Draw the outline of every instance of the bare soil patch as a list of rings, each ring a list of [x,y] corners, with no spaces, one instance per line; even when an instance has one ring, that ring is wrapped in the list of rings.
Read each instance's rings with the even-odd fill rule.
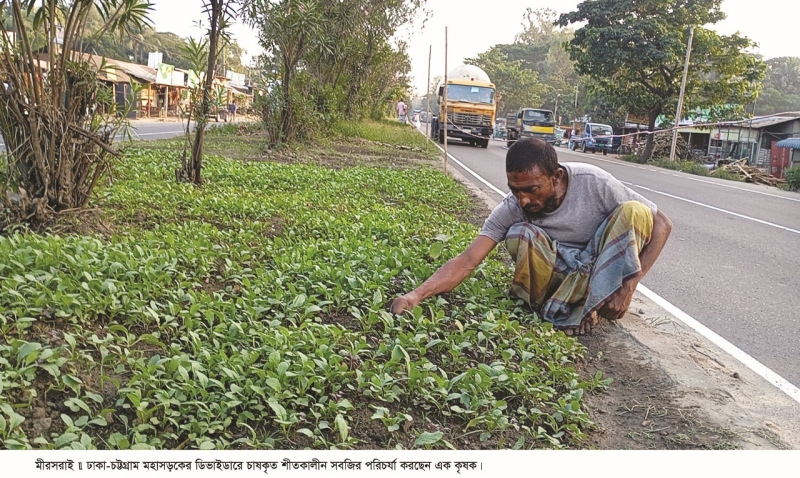
[[[652,365],[642,351],[615,340],[620,332],[606,323],[590,335],[579,339],[587,347],[591,358],[582,368],[590,376],[601,370],[605,377],[613,380],[606,391],[587,397],[586,404],[599,429],[590,435],[589,446],[600,449],[735,449],[738,436],[735,432],[715,424],[700,407],[685,407],[679,403],[680,393],[667,375]]]
[[[263,234],[265,238],[271,239],[282,235],[285,228],[284,219],[279,216],[273,216],[268,219],[269,226],[265,227]]]
[[[638,449],[745,449],[755,448],[780,449],[789,447],[766,427],[754,427],[742,422],[733,421],[719,410],[732,402],[732,395],[711,387],[702,390],[688,389],[677,382],[652,357],[652,352],[624,327],[604,321],[591,335],[578,338],[588,349],[590,358],[581,368],[588,377],[602,370],[604,377],[614,379],[605,391],[587,396],[585,404],[598,429],[589,434],[588,448],[621,450]],[[643,320],[631,314],[625,320]]]

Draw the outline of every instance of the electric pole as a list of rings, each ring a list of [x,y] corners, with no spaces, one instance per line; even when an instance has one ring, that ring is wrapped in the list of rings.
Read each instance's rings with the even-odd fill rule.
[[[448,123],[447,112],[448,108],[447,104],[448,100],[448,96],[447,92],[448,88],[448,70],[447,72],[448,64],[448,36],[447,27],[445,27],[445,67],[444,86],[443,97],[444,107],[440,115],[443,113],[444,118],[440,118],[440,122],[444,120],[444,127],[442,132],[444,141],[443,143],[444,159],[444,171],[446,175],[448,171],[448,148],[447,139]]]
[[[679,124],[681,120],[685,90],[687,79],[694,32],[694,26],[690,26],[690,33],[687,45],[686,57],[682,81],[681,82],[680,92],[673,133],[670,155],[670,161],[675,161]]]
[[[427,87],[426,96],[426,123],[425,127],[426,143],[426,152],[428,148],[429,131],[430,119],[430,93],[431,95],[430,80],[431,59],[432,51],[432,45],[429,45],[429,56],[426,89]]]

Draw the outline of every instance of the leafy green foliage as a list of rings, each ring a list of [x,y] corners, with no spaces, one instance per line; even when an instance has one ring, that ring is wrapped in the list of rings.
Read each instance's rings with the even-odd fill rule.
[[[517,37],[513,45],[502,46],[511,58],[519,58],[527,68],[537,71],[541,82],[548,86],[542,95],[544,107],[557,111],[563,123],[569,124],[570,120],[582,116],[584,112],[581,108],[586,102],[586,79],[579,75],[564,46],[574,35],[574,30],[570,28],[559,28],[556,24],[558,14],[552,9],[544,8],[535,10],[528,8],[525,14],[523,24],[524,29]],[[574,99],[578,92],[577,101]]]
[[[0,3],[0,8],[11,7],[11,20],[0,23],[0,54],[3,58],[3,86],[0,90],[0,130],[8,156],[5,184],[1,185],[0,194],[6,210],[12,212],[0,227],[6,227],[5,222],[25,222],[40,226],[48,222],[55,212],[84,208],[95,186],[106,170],[111,157],[117,153],[110,146],[119,131],[125,131],[126,118],[134,105],[138,87],[131,84],[127,91],[130,95],[118,104],[112,86],[99,82],[98,75],[107,65],[97,64],[78,52],[89,33],[86,29],[86,19],[91,12],[100,17],[100,28],[90,34],[96,37],[106,34],[123,34],[131,28],[143,28],[149,21],[147,16],[153,5],[141,0],[90,0],[76,2],[18,0]],[[44,40],[48,46],[45,59],[35,48]],[[18,201],[8,199],[8,191],[18,195]],[[43,58],[47,61],[47,72],[43,72]],[[17,37],[15,42],[8,41],[12,35]],[[56,41],[62,45],[55,49]]]
[[[646,164],[670,170],[678,171],[701,176],[709,176],[711,173],[706,167],[699,163],[694,161],[671,161],[667,158],[656,158],[648,161]],[[718,178],[735,181],[741,181],[738,176],[732,174],[722,169],[714,170],[713,176]],[[640,158],[635,154],[620,155],[620,159],[627,162],[638,162]]]
[[[368,117],[380,120],[408,87],[407,73],[411,71],[406,42],[392,40],[398,30],[414,21],[418,12],[423,9],[424,0],[379,0],[365,4],[359,1],[284,0],[278,2],[266,0],[246,0],[245,5],[249,22],[260,31],[259,42],[267,53],[261,59],[262,69],[270,72],[270,80],[275,86],[258,106],[273,144],[309,139],[325,132],[332,122],[345,118],[349,120]]]
[[[418,133],[415,129],[406,125],[402,125],[395,121],[384,120],[380,122],[372,121],[365,121],[357,122],[345,121],[337,122],[333,127],[333,131],[335,135],[345,138],[361,138],[366,140],[394,145],[401,145],[409,147],[425,148],[426,138]]]
[[[557,28],[554,23],[557,18],[556,12],[548,8],[536,9],[528,8],[524,17],[523,30],[517,37],[513,44],[498,44],[476,57],[467,61],[482,67],[498,86],[499,93],[503,96],[500,108],[501,113],[515,112],[521,106],[550,108],[567,121],[581,115],[574,106],[575,90],[582,81],[562,45],[572,38],[573,32],[570,28]],[[580,87],[582,104],[585,95],[584,88]]]
[[[794,166],[786,171],[785,176],[786,174],[787,185],[788,189],[792,191],[800,191],[800,166]]]
[[[686,89],[685,111],[708,108],[712,119],[745,115],[742,105],[750,103],[760,90],[765,68],[763,62],[745,51],[754,45],[750,40],[737,34],[724,36],[702,26],[716,23],[724,18],[720,0],[658,0],[647,2],[631,0],[598,0],[581,2],[576,10],[559,17],[558,25],[582,24],[566,47],[570,57],[576,64],[577,71],[592,78],[592,86],[612,103],[622,106],[630,113],[649,116],[649,131],[654,130],[656,118],[663,113],[674,116],[678,99],[690,26],[696,25]],[[639,160],[647,160],[652,152],[652,136],[648,136],[648,144]]]
[[[208,181],[203,189],[173,181],[173,159],[163,152],[131,149],[115,173],[116,183],[104,188],[96,204],[112,214],[119,230],[111,238],[22,234],[0,237],[0,441],[8,448],[284,448],[301,446],[350,448],[368,439],[359,423],[371,419],[386,429],[388,440],[371,446],[388,447],[395,443],[438,448],[452,446],[458,435],[480,430],[482,436],[539,447],[564,447],[578,444],[591,422],[582,404],[584,393],[605,383],[600,376],[584,382],[572,366],[585,352],[578,342],[544,325],[506,294],[509,269],[496,252],[457,290],[399,317],[386,312],[392,296],[419,283],[470,243],[476,229],[453,216],[470,208],[469,196],[456,182],[435,171],[359,167],[338,170],[272,163],[242,163],[209,156],[204,170]],[[31,408],[43,407],[45,399],[71,410],[42,432]]]
[[[685,172],[691,174],[703,176],[709,176],[709,170],[702,165],[694,161],[671,161],[667,158],[658,158],[650,161],[649,163],[662,168]]]
[[[800,57],[781,57],[772,59],[766,61],[767,71],[762,93],[757,99],[756,115],[769,115],[800,110]]]
[[[204,137],[210,113],[216,115],[224,94],[220,86],[215,92],[213,83],[215,75],[218,71],[218,61],[226,45],[230,42],[229,27],[237,15],[238,0],[203,0],[202,11],[207,17],[209,26],[205,38],[200,41],[190,41],[184,51],[193,63],[192,67],[201,79],[190,94],[192,104],[187,122],[187,141],[191,149],[191,155],[187,158],[185,149],[181,162],[180,168],[175,170],[176,177],[180,180],[188,181],[200,186],[203,181],[202,174],[204,154]],[[190,136],[189,125],[195,121],[194,136]],[[199,75],[201,67],[205,67],[205,75]],[[208,62],[204,65],[199,64],[204,58]]]
[[[524,69],[520,61],[509,61],[508,57],[497,48],[493,48],[485,52],[481,53],[475,58],[465,58],[465,63],[478,66],[484,70],[496,86],[499,94],[498,105],[498,111],[515,111],[524,106],[529,107],[540,107],[542,102],[542,94],[547,88],[538,81],[538,74],[534,71]]]

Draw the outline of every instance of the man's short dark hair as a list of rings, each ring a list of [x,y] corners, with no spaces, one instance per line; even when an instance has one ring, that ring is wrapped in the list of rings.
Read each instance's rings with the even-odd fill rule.
[[[557,153],[553,147],[546,142],[542,140],[531,138],[526,138],[517,141],[509,148],[506,158],[506,171],[509,173],[517,173],[528,172],[536,168],[542,173],[548,176],[554,176],[559,167]]]

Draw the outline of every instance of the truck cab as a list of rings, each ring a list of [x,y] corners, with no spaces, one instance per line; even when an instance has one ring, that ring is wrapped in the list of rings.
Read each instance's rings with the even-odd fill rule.
[[[431,136],[439,142],[444,144],[445,138],[445,129],[447,139],[457,138],[472,145],[478,145],[483,148],[488,148],[489,142],[494,133],[496,106],[495,98],[496,88],[484,71],[474,65],[464,65],[451,71],[448,75],[447,85],[439,84],[438,95],[440,99],[440,113],[431,121]],[[446,106],[444,100],[445,90],[447,101]]]
[[[552,111],[544,109],[532,108],[523,107],[519,109],[516,115],[509,115],[507,122],[507,146],[510,147],[518,140],[524,138],[534,138],[543,140],[552,145],[556,142],[555,131],[555,123]]]
[[[570,138],[569,146],[572,151],[579,149],[585,153],[600,151],[606,156],[613,148],[613,130],[610,125],[597,123],[576,123],[573,124],[573,133]]]

